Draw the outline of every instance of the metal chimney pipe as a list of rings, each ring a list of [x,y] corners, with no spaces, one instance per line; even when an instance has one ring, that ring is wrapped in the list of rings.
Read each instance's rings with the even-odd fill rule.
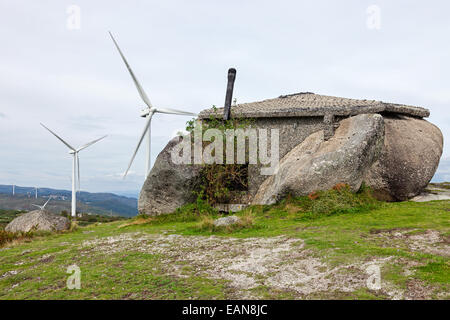
[[[228,79],[226,95],[225,100],[224,111],[224,115],[223,119],[228,121],[231,117],[231,105],[233,93],[234,86],[234,82],[236,77],[236,69],[231,67],[228,71]]]

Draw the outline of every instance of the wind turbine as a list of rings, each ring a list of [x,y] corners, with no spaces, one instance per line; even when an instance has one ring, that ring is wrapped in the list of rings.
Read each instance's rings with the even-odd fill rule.
[[[50,200],[51,200],[52,196],[49,196],[49,199],[44,203],[45,204],[41,206],[41,205],[32,204],[32,205],[37,207],[41,209],[39,210],[44,210],[45,207]]]
[[[151,122],[152,118],[155,113],[159,113],[180,115],[191,116],[197,116],[197,114],[190,112],[167,108],[157,108],[152,105],[150,101],[142,87],[136,77],[122,52],[112,34],[109,32],[110,36],[116,47],[131,76],[141,98],[147,107],[141,111],[141,117],[147,118],[145,126],[128,166],[125,172],[123,177],[125,178],[133,162],[137,152],[145,136],[147,136],[148,142],[147,147],[145,167],[145,176],[146,178],[151,168]]]
[[[92,141],[78,148],[75,148],[70,145],[55,133],[45,126],[44,124],[40,123],[40,124],[70,149],[69,153],[73,156],[72,184],[72,200],[71,211],[72,217],[76,217],[76,183],[78,180],[78,189],[80,185],[80,175],[79,158],[78,153],[82,150],[97,142],[106,137],[106,135],[102,137]],[[77,172],[77,178],[76,175],[76,170]]]

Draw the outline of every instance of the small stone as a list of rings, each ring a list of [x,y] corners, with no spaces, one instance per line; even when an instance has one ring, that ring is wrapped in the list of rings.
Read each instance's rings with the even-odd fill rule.
[[[232,215],[233,216],[223,217],[218,219],[214,221],[214,226],[218,227],[222,226],[226,226],[235,224],[239,222],[240,220],[238,216]]]

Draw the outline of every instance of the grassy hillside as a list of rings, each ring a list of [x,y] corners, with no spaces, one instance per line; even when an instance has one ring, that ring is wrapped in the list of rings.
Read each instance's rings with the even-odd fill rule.
[[[44,204],[50,195],[55,197],[49,204],[47,209],[55,213],[59,213],[63,210],[70,211],[71,203],[71,191],[45,188],[39,188],[38,195],[38,199],[35,198],[35,192],[34,188],[16,186],[14,197],[12,194],[12,186],[8,185],[0,185],[0,209],[13,210],[31,210],[36,208],[30,204]],[[128,217],[137,215],[137,199],[118,195],[110,193],[92,193],[81,191],[77,193],[78,212],[88,212],[98,214],[110,215],[110,214]]]
[[[450,201],[379,203],[364,193],[350,194],[344,189],[324,192],[301,198],[291,198],[272,206],[254,206],[238,214],[243,222],[235,227],[216,228],[210,222],[219,215],[202,202],[184,207],[172,215],[150,218],[138,217],[130,220],[86,226],[73,232],[37,238],[29,242],[17,243],[0,249],[0,299],[220,299],[235,298],[308,299],[450,299]],[[81,268],[81,290],[66,289],[67,267],[75,263]],[[381,289],[366,285],[373,270],[380,269]]]

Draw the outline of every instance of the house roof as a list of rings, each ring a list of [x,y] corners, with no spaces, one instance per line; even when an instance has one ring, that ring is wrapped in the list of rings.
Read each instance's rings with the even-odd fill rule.
[[[430,113],[428,109],[420,107],[389,103],[373,100],[365,100],[336,97],[316,94],[308,92],[300,93],[279,96],[278,98],[268,99],[255,102],[239,104],[232,106],[231,111],[232,117],[256,118],[267,117],[302,117],[323,116],[327,114],[342,116],[354,115],[364,113],[379,113],[383,112],[409,115],[417,117],[428,117]],[[223,117],[223,108],[214,109],[212,108],[201,111],[199,115],[199,119],[206,119],[210,117],[219,118]]]

